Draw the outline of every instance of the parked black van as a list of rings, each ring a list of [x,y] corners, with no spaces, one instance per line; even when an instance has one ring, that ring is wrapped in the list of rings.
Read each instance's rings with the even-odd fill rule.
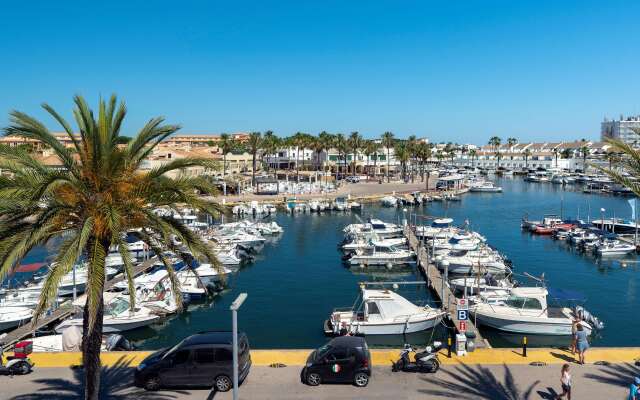
[[[328,382],[351,383],[359,387],[363,387],[368,384],[371,374],[371,356],[364,338],[355,336],[342,336],[333,339],[325,345],[314,351],[309,355],[306,364],[301,373],[301,379],[303,383],[313,386],[316,386],[323,382]]]
[[[173,347],[155,352],[142,361],[135,371],[134,380],[136,386],[143,387],[148,390],[156,390],[162,387],[172,386],[213,387],[222,392],[230,390],[233,386],[232,335],[231,331],[218,331],[214,332],[203,332],[188,337]],[[243,333],[238,333],[238,349],[239,383],[244,380],[248,374],[251,366],[250,350],[247,336]]]

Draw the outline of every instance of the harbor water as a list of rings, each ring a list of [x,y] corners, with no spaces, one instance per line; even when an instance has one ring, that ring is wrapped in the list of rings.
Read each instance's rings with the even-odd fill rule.
[[[135,345],[143,349],[153,349],[171,345],[182,338],[199,331],[231,329],[230,303],[243,291],[250,295],[238,313],[240,328],[247,333],[254,348],[312,348],[324,343],[323,322],[335,307],[351,307],[357,299],[360,281],[415,281],[424,279],[412,267],[397,273],[385,270],[371,271],[345,268],[336,244],[343,238],[342,227],[370,216],[398,223],[406,213],[402,209],[384,208],[377,205],[364,205],[361,213],[337,213],[288,215],[281,213],[272,218],[284,228],[284,234],[267,243],[254,262],[243,267],[227,280],[227,288],[212,300],[191,304],[185,312],[146,328],[126,333]],[[640,269],[636,257],[601,259],[578,251],[547,236],[534,236],[520,229],[521,219],[526,212],[531,219],[541,219],[543,215],[553,213],[585,220],[600,218],[602,207],[606,217],[630,217],[632,211],[627,198],[582,193],[580,185],[564,187],[547,183],[528,183],[517,177],[495,180],[504,189],[503,193],[468,193],[458,202],[432,202],[425,206],[409,207],[406,214],[454,218],[459,225],[468,220],[472,229],[486,236],[488,243],[512,260],[517,275],[526,272],[536,276],[544,275],[548,286],[579,292],[587,297],[586,308],[606,323],[605,329],[593,337],[592,344],[598,346],[640,346],[636,333],[640,327],[637,311],[640,307]],[[512,347],[520,344],[523,337],[482,329],[483,334],[494,347]],[[435,304],[425,286],[399,285],[399,292],[412,301]],[[432,339],[430,332],[408,338],[388,338],[374,341],[374,345],[399,345],[406,341],[421,345]],[[529,337],[529,346],[565,346],[569,339],[554,337]],[[46,252],[30,255],[29,262],[41,261]],[[444,336],[444,329],[437,329],[433,338]]]

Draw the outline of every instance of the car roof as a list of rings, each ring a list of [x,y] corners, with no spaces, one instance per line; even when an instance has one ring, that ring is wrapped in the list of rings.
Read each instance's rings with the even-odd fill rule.
[[[186,338],[183,344],[186,345],[211,344],[232,344],[232,340],[233,340],[231,331],[212,331],[210,332],[203,332],[190,336]],[[238,338],[240,339],[246,335],[242,332],[238,332]]]
[[[363,337],[355,336],[341,336],[331,340],[330,345],[334,346],[349,347],[362,347],[365,345],[365,341]]]

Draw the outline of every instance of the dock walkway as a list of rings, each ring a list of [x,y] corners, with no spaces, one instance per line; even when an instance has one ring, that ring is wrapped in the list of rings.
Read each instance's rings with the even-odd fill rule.
[[[416,252],[418,261],[417,265],[422,271],[424,276],[426,277],[427,285],[441,302],[443,310],[448,313],[455,326],[456,332],[459,332],[460,321],[457,314],[456,298],[454,294],[438,269],[430,260],[426,249],[417,238],[410,226],[405,226],[404,233],[408,240],[411,249]],[[477,348],[489,348],[491,347],[488,341],[484,339],[470,318],[469,320],[465,321],[466,325],[466,331],[476,335],[474,341]]]
[[[64,302],[55,310],[49,314],[39,318],[35,324],[30,322],[9,332],[2,340],[5,346],[9,346],[34,334],[34,332],[72,315],[74,311],[71,300]],[[153,257],[134,266],[133,274],[136,276],[149,270],[157,261],[157,257]],[[120,273],[110,280],[105,283],[105,291],[109,290],[117,283],[125,279],[124,273]],[[85,296],[84,294],[78,297],[78,301],[82,301]]]

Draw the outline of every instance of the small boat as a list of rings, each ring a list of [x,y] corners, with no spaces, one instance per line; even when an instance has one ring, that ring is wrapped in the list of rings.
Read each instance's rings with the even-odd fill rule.
[[[32,319],[33,315],[33,309],[27,307],[7,306],[2,306],[0,309],[0,332],[8,330],[13,329],[24,324],[28,322]]]
[[[359,266],[363,267],[374,266],[387,266],[411,264],[415,263],[415,252],[408,250],[402,249],[379,242],[373,242],[371,247],[358,249],[350,256],[345,261],[351,266]]]
[[[475,317],[479,324],[503,331],[524,334],[558,335],[567,336],[572,335],[572,324],[576,314],[575,310],[568,307],[549,307],[547,301],[548,290],[543,287],[519,287],[511,290],[509,295],[505,298],[503,297],[479,296],[479,300],[470,309],[471,315]],[[593,331],[593,326],[584,320],[581,323],[589,335]]]
[[[496,186],[495,186],[493,182],[489,181],[483,181],[483,182],[476,185],[471,186],[468,191],[475,192],[502,192],[502,187]]]
[[[636,251],[636,246],[632,244],[628,244],[617,240],[607,240],[598,245],[595,246],[595,252],[599,255],[603,256],[610,255],[624,255],[632,253]]]
[[[386,196],[381,199],[381,202],[384,207],[396,207],[397,205],[397,198],[393,196]]]
[[[503,291],[512,289],[515,285],[507,279],[496,279],[491,274],[487,274],[482,277],[466,277],[451,279],[449,281],[449,286],[454,292],[464,293],[466,289],[466,294],[474,294],[492,292],[494,294]]]
[[[138,304],[132,311],[128,297],[115,293],[105,292],[104,295],[105,310],[103,320],[103,333],[111,333],[127,331],[150,325],[159,320],[159,316],[154,314],[150,309]],[[54,328],[57,333],[61,333],[67,328],[71,326],[77,326],[82,327],[83,321],[82,316],[78,316],[63,321]]]
[[[325,333],[329,335],[339,335],[343,329],[354,335],[399,335],[428,330],[439,324],[444,314],[442,310],[426,306],[421,307],[414,304],[398,294],[390,290],[375,290],[362,288],[362,294],[361,308],[335,309],[324,325]]]

